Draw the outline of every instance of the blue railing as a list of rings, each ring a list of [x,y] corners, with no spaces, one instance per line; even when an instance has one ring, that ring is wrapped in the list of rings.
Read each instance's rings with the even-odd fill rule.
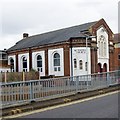
[[[59,97],[66,96],[77,93],[77,92],[93,90],[103,88],[108,87],[111,85],[119,84],[120,82],[120,71],[112,71],[114,72],[110,72],[98,74],[84,75],[80,76],[68,77],[58,78],[54,78],[39,80],[33,80],[21,82],[2,83],[0,83],[1,92],[0,97],[1,95],[1,101],[2,103],[0,107],[3,108],[18,105],[27,103],[33,101],[41,101],[45,100]]]

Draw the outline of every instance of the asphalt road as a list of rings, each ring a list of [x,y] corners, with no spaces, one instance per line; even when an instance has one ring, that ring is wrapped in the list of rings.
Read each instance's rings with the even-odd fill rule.
[[[118,93],[115,93],[111,95],[106,95],[106,96],[90,100],[83,102],[78,103],[70,105],[57,108],[49,110],[44,111],[42,112],[36,113],[29,115],[21,117],[19,118],[118,118]]]

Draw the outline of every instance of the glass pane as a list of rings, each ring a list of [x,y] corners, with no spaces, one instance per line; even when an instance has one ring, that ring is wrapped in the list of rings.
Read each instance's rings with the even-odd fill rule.
[[[74,68],[77,68],[77,62],[75,58],[74,61]]]
[[[54,71],[57,71],[57,67],[54,67]]]
[[[60,71],[60,67],[58,67],[58,71]]]
[[[42,67],[42,61],[37,61],[37,67]]]
[[[85,66],[85,70],[87,71],[88,70],[88,66],[86,61]]]
[[[60,55],[57,53],[55,53],[54,56],[54,58],[60,58]]]
[[[23,68],[27,68],[27,62],[23,62]]]
[[[42,58],[39,54],[37,57],[37,60],[42,60]]]
[[[41,73],[43,71],[41,67]]]
[[[79,62],[79,65],[80,69],[83,69],[82,66],[83,68],[82,61],[81,59]]]
[[[60,59],[54,59],[54,66],[60,66]]]

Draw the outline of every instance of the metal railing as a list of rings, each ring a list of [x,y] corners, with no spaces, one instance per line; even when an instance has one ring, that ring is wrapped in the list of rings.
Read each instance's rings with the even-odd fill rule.
[[[0,89],[1,93],[0,95],[2,104],[1,104],[0,108],[6,108],[6,107],[18,105],[27,103],[33,101],[41,101],[54,98],[71,95],[82,91],[88,91],[103,88],[108,87],[111,85],[117,84],[120,83],[120,71],[113,71],[113,72],[97,74],[86,75],[70,77],[57,78],[53,78],[41,80],[35,80],[20,82],[4,83],[0,83]]]

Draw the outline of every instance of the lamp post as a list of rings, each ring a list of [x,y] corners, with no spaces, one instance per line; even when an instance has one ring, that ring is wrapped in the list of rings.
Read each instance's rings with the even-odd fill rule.
[[[86,66],[87,76],[89,72],[88,71],[88,64],[89,66],[88,61],[88,39],[96,38],[96,36],[91,36],[82,32],[81,33],[85,36],[86,40]]]
[[[81,33],[85,36],[86,42],[86,60],[85,65],[86,69],[85,67],[87,74],[86,73],[87,79],[87,90],[88,88],[88,79],[89,69],[88,65],[89,67],[88,56],[88,39],[96,38],[96,36],[91,36],[82,32]]]

